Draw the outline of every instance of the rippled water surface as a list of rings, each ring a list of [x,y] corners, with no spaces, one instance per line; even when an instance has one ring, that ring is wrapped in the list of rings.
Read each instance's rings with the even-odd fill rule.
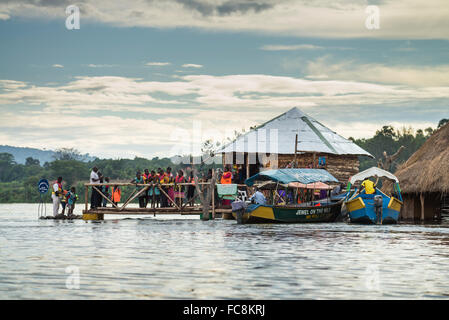
[[[123,218],[123,216],[107,216],[104,222],[37,220],[37,205],[26,204],[0,205],[0,299],[263,299],[445,299],[449,297],[449,224],[431,225],[360,226],[343,223],[326,224],[264,225],[237,225],[235,221],[219,220],[204,222],[197,217],[168,216]],[[75,279],[79,270],[79,290]]]

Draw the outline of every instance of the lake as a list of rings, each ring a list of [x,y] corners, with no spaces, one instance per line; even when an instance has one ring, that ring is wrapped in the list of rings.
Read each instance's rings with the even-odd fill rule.
[[[204,222],[197,216],[147,216],[141,217],[106,216],[104,222],[37,220],[38,204],[0,204],[0,299],[380,299],[447,299],[449,295],[449,223],[426,225],[403,224],[386,226],[367,226],[342,223],[316,224],[279,224],[237,225],[235,221],[217,220]],[[47,204],[47,213],[51,215],[51,204]],[[80,214],[82,209],[80,204],[75,213]]]

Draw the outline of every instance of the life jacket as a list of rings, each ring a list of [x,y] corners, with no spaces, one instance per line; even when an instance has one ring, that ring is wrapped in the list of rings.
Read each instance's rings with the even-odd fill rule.
[[[62,191],[63,195],[61,201],[62,202],[67,202],[69,195],[70,197],[70,192],[66,190],[64,190]]]
[[[121,197],[121,190],[118,186],[117,188],[112,188],[112,202],[118,203],[119,201],[120,203]]]
[[[193,183],[194,185],[195,181],[195,178],[193,177],[189,177],[188,179],[188,183]]]
[[[144,183],[148,183],[149,178],[150,180],[151,174],[148,174],[148,175],[144,173],[142,176],[144,180]]]
[[[221,178],[221,184],[231,184],[232,182],[232,173],[230,172],[227,172],[223,173],[223,174]]]
[[[183,183],[184,181],[184,176],[176,176],[175,182],[178,183]]]

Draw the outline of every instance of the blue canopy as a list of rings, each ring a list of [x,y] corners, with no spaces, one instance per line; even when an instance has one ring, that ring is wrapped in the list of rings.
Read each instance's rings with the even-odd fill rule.
[[[304,184],[308,184],[318,182],[338,182],[338,180],[330,174],[330,173],[323,169],[274,169],[261,172],[245,180],[245,184],[249,186],[254,185],[255,181],[264,181],[269,180],[281,183],[286,184],[293,182],[298,182]]]

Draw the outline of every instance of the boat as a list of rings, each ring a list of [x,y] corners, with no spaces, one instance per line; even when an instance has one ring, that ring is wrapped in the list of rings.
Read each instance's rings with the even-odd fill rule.
[[[348,190],[359,181],[363,181],[369,178],[385,178],[394,182],[394,193],[389,196],[384,193],[376,186],[374,194],[366,194],[365,189],[361,190],[355,188],[354,192],[348,192],[344,202],[351,223],[376,224],[392,224],[397,223],[403,202],[398,178],[391,173],[377,167],[373,167],[351,177],[347,189]]]
[[[330,196],[324,199],[318,200],[313,200],[315,190],[326,190],[327,194],[333,188],[323,182],[331,182],[338,183],[337,179],[324,169],[274,169],[261,172],[245,180],[245,184],[250,187],[255,185],[261,190],[269,190],[272,195],[271,204],[250,204],[246,205],[233,203],[233,210],[232,214],[238,223],[303,223],[326,222],[333,222],[340,215],[343,199],[336,201],[332,201]],[[288,195],[295,194],[295,200],[299,192],[310,200],[299,204],[295,201],[288,201]],[[284,191],[284,197],[279,195],[279,190]]]

